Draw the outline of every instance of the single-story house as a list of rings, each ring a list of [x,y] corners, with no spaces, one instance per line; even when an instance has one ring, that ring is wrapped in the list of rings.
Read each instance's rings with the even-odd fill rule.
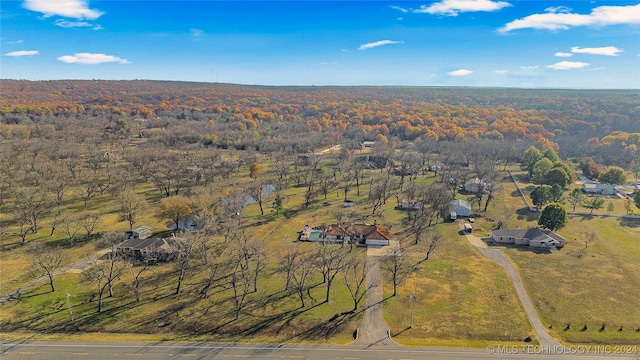
[[[152,229],[150,226],[142,225],[127,231],[125,231],[125,238],[128,239],[146,239],[152,236]]]
[[[459,199],[456,199],[449,202],[449,212],[455,212],[457,217],[467,217],[471,216],[471,205],[467,201]]]
[[[359,245],[388,245],[389,239],[388,229],[386,227],[377,225],[352,223],[343,223],[341,224],[332,224],[328,225],[324,224],[313,227],[306,225],[300,233],[299,238],[300,241],[313,241],[337,243],[353,242]]]
[[[130,238],[116,246],[116,251],[123,255],[137,260],[158,261],[170,261],[175,259],[178,253],[184,246],[183,242],[176,238],[154,238],[140,239]]]
[[[360,245],[371,245],[384,246],[389,245],[390,236],[388,228],[384,226],[360,223],[343,223],[341,224],[332,224],[327,226],[324,232],[324,241],[333,242],[351,242]]]
[[[535,227],[537,228],[521,229],[498,229],[492,231],[492,237],[495,242],[500,243],[509,243],[518,245],[522,245],[539,248],[549,248],[553,247],[560,248],[566,244],[566,240],[561,236],[552,231]]]
[[[405,210],[418,210],[422,209],[423,205],[423,203],[419,201],[415,200],[411,200],[403,199],[400,205],[400,209]]]
[[[486,192],[491,190],[491,183],[488,183],[476,177],[465,182],[464,186],[464,190],[467,192],[471,193]]]
[[[582,188],[584,192],[588,194],[605,195],[613,195],[617,193],[625,193],[624,187],[617,185],[613,184],[591,183],[584,183]]]
[[[362,148],[369,148],[374,146],[375,145],[375,141],[363,141],[361,145]]]

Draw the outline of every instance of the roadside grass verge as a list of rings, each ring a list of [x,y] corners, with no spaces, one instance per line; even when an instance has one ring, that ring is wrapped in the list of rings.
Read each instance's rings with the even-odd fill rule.
[[[521,306],[514,288],[507,275],[501,268],[482,256],[465,238],[457,233],[457,224],[446,223],[437,226],[444,236],[442,243],[433,257],[419,265],[414,273],[400,286],[396,297],[387,297],[384,306],[385,320],[390,327],[394,340],[400,343],[410,345],[423,345],[444,343],[465,346],[485,345],[492,341],[520,343],[529,336],[535,341],[535,336]],[[386,297],[392,294],[392,283],[386,280],[384,286]],[[419,246],[412,245],[405,249],[409,252],[420,252]],[[413,308],[413,326],[409,327],[411,320],[411,308]],[[420,261],[423,257],[412,258],[413,262]],[[409,299],[409,295],[413,295],[413,305]]]

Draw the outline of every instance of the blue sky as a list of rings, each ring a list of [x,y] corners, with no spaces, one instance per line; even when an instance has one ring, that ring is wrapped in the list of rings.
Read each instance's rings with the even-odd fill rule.
[[[377,1],[130,1],[38,0],[0,1],[0,9],[0,78],[35,80],[64,79],[148,79],[271,85],[336,85],[479,86],[552,88],[640,88],[640,1],[588,1],[452,0],[397,2]]]

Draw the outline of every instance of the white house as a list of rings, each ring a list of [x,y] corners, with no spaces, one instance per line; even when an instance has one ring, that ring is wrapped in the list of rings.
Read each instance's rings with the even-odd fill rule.
[[[389,241],[390,237],[388,227],[383,226],[359,223],[345,223],[341,224],[332,224],[328,226],[325,232],[325,240],[331,242],[352,242],[359,245],[365,245],[384,246],[389,245]]]
[[[464,186],[464,190],[467,192],[472,193],[477,193],[481,191],[483,192],[490,191],[491,189],[491,184],[484,181],[476,177],[467,181]]]
[[[449,212],[455,212],[458,218],[459,217],[467,217],[471,216],[471,206],[467,201],[459,199],[456,199],[449,202]]]
[[[495,242],[500,243],[506,243],[529,246],[539,248],[549,248],[554,247],[558,248],[562,247],[566,244],[566,240],[561,236],[549,230],[542,229],[535,227],[537,228],[521,229],[498,229],[492,231],[492,237]]]
[[[423,203],[419,201],[415,200],[411,200],[403,199],[401,202],[400,208],[403,210],[419,210],[423,207]]]
[[[617,193],[625,193],[625,190],[623,186],[613,184],[591,183],[584,183],[582,188],[584,192],[588,194],[601,195],[614,195]]]

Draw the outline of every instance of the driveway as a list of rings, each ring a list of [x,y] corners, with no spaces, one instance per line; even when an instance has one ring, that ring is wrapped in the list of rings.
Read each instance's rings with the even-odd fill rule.
[[[359,328],[359,335],[354,344],[369,346],[381,345],[392,346],[398,345],[389,338],[389,328],[384,320],[382,309],[383,297],[382,285],[383,281],[380,265],[380,259],[388,254],[389,250],[394,246],[398,246],[397,241],[386,247],[368,247],[367,252],[367,266],[368,270],[366,280],[367,291],[365,302],[365,309],[363,315],[363,320]]]
[[[528,318],[542,346],[560,346],[560,344],[548,334],[538,315],[532,302],[523,284],[519,274],[508,257],[504,253],[500,248],[488,248],[485,242],[480,238],[472,234],[464,234],[468,241],[473,245],[485,256],[493,261],[505,270],[509,276],[516,290],[518,296]]]

